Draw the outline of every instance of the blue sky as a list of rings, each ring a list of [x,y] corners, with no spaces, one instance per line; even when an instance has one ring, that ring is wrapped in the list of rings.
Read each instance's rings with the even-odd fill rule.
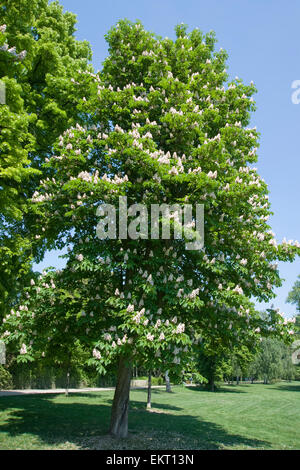
[[[174,25],[184,22],[192,29],[197,27],[205,32],[215,30],[218,41],[217,47],[221,47],[229,52],[228,71],[231,77],[239,76],[247,83],[253,80],[258,90],[256,97],[257,110],[252,118],[252,122],[261,134],[258,167],[260,174],[269,185],[273,214],[270,222],[277,239],[281,241],[284,236],[288,239],[300,239],[300,221],[299,212],[300,190],[300,106],[292,103],[292,82],[300,79],[300,43],[299,38],[300,4],[299,0],[280,1],[276,0],[146,0],[110,0],[61,0],[64,8],[77,14],[78,23],[76,35],[78,39],[86,39],[91,43],[93,51],[93,63],[96,70],[101,69],[101,64],[107,54],[107,46],[103,35],[120,19],[141,20],[145,28],[163,36],[174,37]],[[276,291],[278,297],[272,302],[289,316],[295,315],[295,308],[285,302],[288,293],[300,272],[300,263],[299,259],[292,263],[280,263],[280,273],[285,280],[282,287]],[[48,253],[42,263],[36,266],[39,270],[47,265],[63,266],[56,253]]]

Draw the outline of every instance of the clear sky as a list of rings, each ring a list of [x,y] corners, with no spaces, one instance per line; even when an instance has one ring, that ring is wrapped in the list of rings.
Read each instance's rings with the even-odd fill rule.
[[[192,29],[197,27],[205,32],[215,30],[218,41],[217,46],[227,50],[229,55],[228,64],[228,71],[231,77],[239,76],[247,83],[253,80],[258,90],[256,97],[257,110],[252,119],[252,125],[256,125],[261,135],[258,166],[260,174],[269,185],[273,214],[270,222],[278,240],[287,239],[300,239],[300,219],[299,215],[300,187],[300,106],[292,103],[292,82],[300,79],[300,43],[299,39],[300,17],[300,0],[294,0],[221,0],[92,0],[60,0],[64,8],[77,14],[77,39],[86,39],[91,43],[93,51],[93,63],[96,70],[101,69],[101,64],[107,54],[107,45],[103,35],[120,19],[141,20],[145,28],[163,36],[174,37],[174,25],[184,22]],[[285,280],[282,287],[276,290],[277,296],[273,303],[289,317],[295,315],[295,308],[285,302],[288,293],[300,272],[300,263],[299,259],[292,263],[280,263],[280,273]],[[62,266],[63,262],[58,260],[57,253],[48,253],[42,263],[36,266],[39,270],[47,265]]]

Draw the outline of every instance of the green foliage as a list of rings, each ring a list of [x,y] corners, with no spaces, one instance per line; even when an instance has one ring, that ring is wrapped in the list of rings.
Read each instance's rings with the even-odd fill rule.
[[[294,368],[294,380],[300,381],[300,365],[295,365]]]
[[[163,385],[165,382],[163,377],[159,376],[158,377],[152,376],[151,379],[151,384],[154,385]],[[141,376],[137,377],[133,377],[132,380],[143,380],[148,381],[148,376]]]
[[[292,449],[299,450],[300,444],[299,423],[300,419],[299,398],[299,382],[285,383],[273,385],[256,384],[249,386],[223,386],[215,395],[195,387],[172,386],[172,393],[168,393],[163,390],[152,390],[152,413],[145,409],[146,390],[131,390],[130,426],[131,432],[130,438],[119,441],[106,435],[109,422],[109,410],[113,395],[112,391],[70,394],[67,398],[64,394],[54,395],[14,396],[1,397],[0,420],[0,446],[2,450],[20,449],[25,450],[53,450],[98,449],[118,452],[121,446],[129,450],[150,449],[154,454],[159,449],[182,449],[182,452],[208,449],[221,451],[228,450],[247,450]]]
[[[285,344],[283,342],[276,339],[266,338],[262,340],[260,348],[253,361],[249,366],[249,374],[254,377],[264,380],[264,383],[269,383],[272,381],[281,379],[292,380],[295,374],[295,369],[292,362],[292,347]]]
[[[277,244],[268,221],[271,214],[267,185],[253,166],[257,159],[258,131],[249,127],[250,114],[255,108],[252,97],[256,90],[253,84],[245,85],[239,78],[229,82],[225,69],[227,55],[223,50],[216,51],[214,34],[204,35],[197,30],[187,34],[184,26],[177,27],[177,40],[163,39],[146,31],[140,23],[123,20],[107,33],[109,54],[100,73],[73,70],[73,82],[65,77],[74,96],[77,122],[63,121],[71,125],[56,141],[49,157],[36,165],[44,172],[39,187],[32,195],[30,209],[31,233],[36,241],[36,251],[41,254],[45,248],[67,248],[66,267],[61,271],[47,270],[25,289],[17,305],[4,319],[3,335],[10,351],[19,351],[19,360],[45,359],[62,361],[73,353],[77,340],[89,357],[87,363],[102,374],[115,364],[121,354],[129,363],[142,364],[148,369],[170,370],[170,376],[178,376],[197,354],[201,343],[213,365],[213,377],[218,372],[216,359],[242,344],[250,348],[262,337],[276,336],[290,342],[289,328],[278,311],[270,308],[268,318],[262,319],[250,298],[267,301],[274,297],[274,288],[282,285],[276,261],[292,261],[299,252],[299,244],[293,242]],[[200,201],[205,207],[205,250],[186,250],[187,234],[180,240],[172,233],[171,239],[148,240],[139,233],[136,238],[99,239],[95,230],[99,220],[97,209],[104,202],[117,206],[121,196],[126,196],[128,205],[142,202],[150,213],[151,205],[166,202],[170,205],[188,203],[195,207]],[[34,110],[41,99],[43,106],[37,122],[54,136],[43,113],[49,102],[33,95]],[[41,132],[36,131],[41,155],[46,146]],[[43,70],[37,74],[38,85],[44,78],[51,90],[51,84]],[[57,61],[44,44],[41,32],[41,50],[47,49],[51,60]],[[45,52],[38,51],[37,72]],[[42,24],[49,20],[41,14]],[[195,228],[189,230],[195,238]]]
[[[300,275],[298,276],[299,280],[296,281],[291,291],[290,291],[288,295],[287,302],[288,302],[295,305],[299,313],[300,313]],[[298,320],[298,327],[300,326],[299,323],[299,317]]]

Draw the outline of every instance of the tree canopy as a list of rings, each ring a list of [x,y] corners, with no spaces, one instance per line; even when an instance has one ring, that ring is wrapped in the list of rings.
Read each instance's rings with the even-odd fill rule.
[[[42,164],[48,156],[52,154],[55,139],[71,124],[78,121],[79,117],[76,107],[78,97],[72,93],[73,87],[71,79],[75,70],[91,68],[87,65],[91,57],[90,47],[86,41],[77,41],[74,36],[76,19],[75,15],[64,11],[57,1],[49,3],[45,0],[21,0],[17,2],[2,0],[0,8],[0,81],[5,90],[5,104],[0,104],[0,156],[0,256],[2,261],[0,271],[0,316],[7,312],[15,300],[17,293],[28,279],[26,275],[30,270],[33,256],[42,256],[43,252],[36,252],[31,234],[30,199],[45,171]]]

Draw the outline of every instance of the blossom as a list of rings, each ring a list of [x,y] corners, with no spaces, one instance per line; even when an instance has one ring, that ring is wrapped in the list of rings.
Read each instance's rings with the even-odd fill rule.
[[[233,290],[233,292],[235,292],[242,295],[243,294],[243,290],[238,284]]]
[[[199,293],[199,288],[196,289],[195,289],[189,294],[189,298],[192,299],[194,299]]]
[[[18,58],[21,60],[22,60],[26,57],[27,53],[27,52],[28,51],[24,50],[22,51],[18,54]]]
[[[257,238],[259,241],[263,241],[265,237],[263,233],[257,233]]]
[[[99,360],[100,358],[101,360],[101,355],[99,351],[95,348],[93,350],[93,357],[94,357]]]
[[[17,56],[16,51],[16,47],[15,46],[8,49],[8,51],[9,53],[15,56]]]
[[[137,314],[133,317],[133,321],[138,324],[140,323],[141,316],[139,313]]]
[[[78,178],[83,180],[87,182],[92,182],[93,180],[92,175],[86,171],[82,171],[82,172],[78,174]],[[77,152],[76,150],[75,154]]]
[[[177,169],[174,165],[171,169],[170,171],[169,169],[169,174],[173,175],[177,175],[179,174]]]
[[[22,344],[22,346],[20,350],[20,354],[23,355],[27,353],[27,348],[25,344]]]
[[[177,297],[181,297],[184,291],[184,289],[180,288],[182,289],[179,289],[177,293]]]
[[[179,334],[184,332],[185,330],[185,325],[183,323],[179,323],[176,330],[176,334]]]
[[[217,169],[215,172],[209,171],[209,174],[208,172],[207,176],[212,179],[216,179],[217,177]]]

